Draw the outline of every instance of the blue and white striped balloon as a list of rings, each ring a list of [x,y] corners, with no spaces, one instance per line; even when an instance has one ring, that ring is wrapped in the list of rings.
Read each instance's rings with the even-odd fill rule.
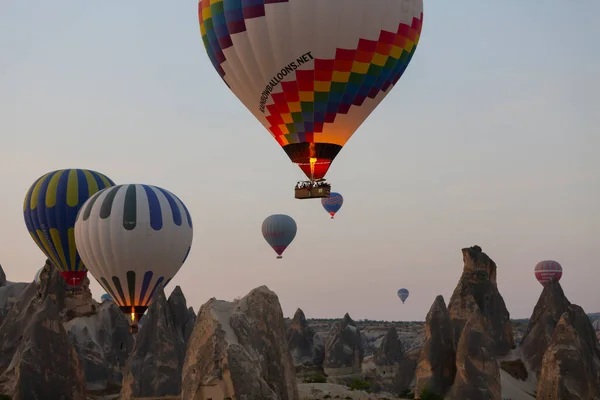
[[[186,207],[179,198],[167,190],[154,186],[138,184],[127,184],[104,189],[93,196],[84,204],[77,217],[75,225],[75,237],[77,248],[88,270],[125,313],[131,314],[134,322],[138,320],[150,304],[157,288],[166,286],[181,267],[189,254],[193,237],[192,220]]]
[[[321,201],[323,208],[331,215],[331,219],[334,219],[334,215],[340,210],[343,204],[343,196],[336,192],[331,192],[330,197],[326,198],[322,198]]]
[[[397,292],[398,297],[400,298],[403,304],[408,297],[409,296],[409,292],[406,288],[402,288],[397,291]]]

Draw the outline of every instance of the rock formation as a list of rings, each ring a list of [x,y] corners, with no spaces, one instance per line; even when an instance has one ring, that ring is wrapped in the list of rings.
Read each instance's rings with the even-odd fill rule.
[[[448,310],[454,326],[454,341],[458,342],[464,326],[474,312],[479,311],[484,318],[484,323],[488,326],[493,342],[492,346],[494,354],[499,355],[507,354],[514,346],[514,341],[509,313],[502,297],[498,291],[496,277],[496,264],[482,250],[478,245],[462,249],[464,266],[462,275],[448,305]]]
[[[176,286],[168,299],[168,304],[176,330],[182,341],[187,344],[189,337],[191,334],[196,317],[191,306],[188,310],[186,299],[180,287],[181,286]]]
[[[0,266],[0,287],[6,286],[7,282],[5,273],[1,265]]]
[[[107,390],[113,388],[120,388],[122,383],[125,364],[132,350],[134,341],[129,332],[129,323],[119,308],[111,300],[100,304],[97,314],[86,317],[79,317],[66,322],[65,327],[82,363],[88,391]]]
[[[396,330],[395,327],[390,327],[383,339],[379,348],[375,351],[374,358],[375,364],[379,366],[399,365],[404,360],[404,348]]]
[[[454,335],[452,322],[449,313],[442,296],[437,296],[426,317],[426,342],[421,350],[416,370],[416,377],[415,398],[419,398],[420,394],[425,390],[443,397],[453,383],[456,372],[456,353],[453,334]]]
[[[325,341],[325,356],[323,365],[325,372],[328,376],[343,376],[356,374],[360,374],[362,370],[362,362],[364,357],[364,353],[360,331],[348,314],[345,314],[343,319],[332,326]]]
[[[64,319],[67,321],[73,318],[89,316],[96,313],[99,305],[93,298],[89,286],[90,282],[88,277],[85,276],[78,287],[74,288],[69,287],[66,293],[64,309]]]
[[[299,400],[293,361],[287,345],[285,325],[282,312],[277,295],[264,286],[252,290],[247,296],[234,302],[221,301],[212,298],[200,308],[188,347],[183,370],[182,398],[198,400],[219,399],[225,398],[255,400]]]
[[[64,304],[65,293],[63,280],[56,269],[47,269],[47,278],[38,285],[33,282],[26,287],[19,300],[11,309],[0,327],[0,336],[2,340],[0,351],[0,392],[8,395],[17,400],[32,399],[46,399],[85,400],[85,381],[80,361],[64,327],[60,312]]]
[[[6,316],[8,312],[17,301],[19,297],[23,291],[29,284],[20,282],[16,283],[10,282],[7,281],[3,270],[0,265],[0,325]]]
[[[417,364],[421,352],[421,348],[415,348],[405,353],[404,359],[400,363],[392,382],[393,392],[398,393],[415,386],[416,382],[415,376]]]
[[[571,303],[566,297],[560,285],[557,281],[550,281],[544,288],[534,309],[527,328],[524,334],[520,345],[520,349],[523,356],[531,371],[538,375],[541,369],[543,357],[552,340],[555,328],[562,315],[568,310]]]
[[[179,395],[181,391],[181,374],[185,351],[185,347],[180,329],[176,325],[166,298],[163,289],[159,288],[153,296],[153,300],[144,317],[145,322],[136,337],[134,348],[125,368],[121,395],[123,400],[127,400],[136,397],[154,397]]]
[[[501,391],[500,369],[494,355],[494,342],[491,336],[488,323],[485,318],[479,312],[475,312],[464,326],[462,334],[457,346],[456,363],[457,371],[454,383],[446,400],[477,400],[481,399],[492,400],[502,400]]]
[[[567,400],[586,399],[593,400],[600,399],[600,382],[599,378],[600,366],[600,348],[594,330],[588,317],[580,306],[570,305],[560,318],[558,323],[555,327],[552,340],[543,357],[541,371],[538,383],[537,398],[548,400]]]
[[[288,347],[292,356],[295,365],[306,365],[321,366],[324,358],[324,351],[323,344],[317,336],[315,341],[315,331],[308,324],[302,309],[297,309],[291,322],[288,324],[286,334]]]

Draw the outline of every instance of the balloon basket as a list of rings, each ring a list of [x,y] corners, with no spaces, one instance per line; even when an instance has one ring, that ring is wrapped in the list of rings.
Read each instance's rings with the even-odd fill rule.
[[[330,198],[331,186],[328,184],[321,184],[321,186],[317,186],[315,187],[311,186],[303,187],[295,187],[295,198],[298,199],[324,198]],[[307,185],[312,185],[312,182],[303,182]]]
[[[279,255],[275,258],[280,259],[284,258],[280,255]]]
[[[137,334],[139,330],[139,326],[136,324],[131,324],[129,328],[129,333],[133,335]]]

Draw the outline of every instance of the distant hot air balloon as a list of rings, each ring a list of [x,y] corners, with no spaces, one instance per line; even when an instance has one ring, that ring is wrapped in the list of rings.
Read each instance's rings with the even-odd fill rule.
[[[47,173],[35,181],[26,194],[24,202],[24,217],[27,228],[34,241],[55,267],[59,269],[65,281],[72,286],[78,286],[87,273],[86,267],[82,261],[76,247],[74,236],[74,227],[77,214],[84,203],[101,189],[114,186],[114,182],[102,174],[94,171],[82,169],[64,169]]]
[[[544,260],[537,263],[534,270],[536,279],[544,286],[553,279],[560,280],[562,275],[562,269],[561,265],[557,262],[552,260]]]
[[[423,0],[323,0],[319,1],[281,0],[200,0],[198,9],[201,34],[205,49],[213,66],[227,86],[272,135],[293,162],[299,166],[310,180],[323,179],[338,153],[354,133],[396,84],[405,71],[414,54],[420,37],[423,18]]]
[[[106,293],[101,296],[101,300],[102,302],[106,301],[110,301],[112,302],[113,300],[111,296],[109,295],[111,294]]]
[[[41,280],[41,273],[43,272],[44,268],[44,266],[37,271],[35,275],[34,280],[37,284],[40,284]]]
[[[343,204],[343,198],[341,194],[335,192],[331,192],[330,197],[326,198],[322,198],[321,201],[323,208],[331,215],[331,219],[334,219],[334,215],[340,210]]]
[[[403,304],[408,297],[409,296],[409,292],[407,289],[403,288],[402,288],[397,291],[397,294],[399,298],[400,298]]]
[[[133,333],[137,332],[138,322],[150,304],[156,290],[160,287],[165,287],[182,266],[190,252],[193,236],[192,220],[186,207],[180,199],[170,192],[155,186],[136,184],[128,184],[113,187],[99,192],[86,203],[78,216],[75,226],[75,239],[82,258],[91,273],[124,313],[131,316],[130,326]]]
[[[290,216],[282,214],[275,214],[268,217],[263,221],[262,228],[262,232],[263,236],[267,242],[275,251],[278,255],[277,258],[282,259],[282,254],[296,236],[297,230],[296,222]]]

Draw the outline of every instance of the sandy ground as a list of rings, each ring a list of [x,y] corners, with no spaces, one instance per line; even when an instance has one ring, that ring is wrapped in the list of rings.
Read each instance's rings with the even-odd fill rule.
[[[331,399],[371,400],[386,399],[391,400],[400,399],[387,394],[382,393],[376,394],[372,394],[362,391],[351,391],[346,386],[328,383],[299,383],[298,386],[300,400],[320,400],[325,398],[324,395],[329,395]]]

